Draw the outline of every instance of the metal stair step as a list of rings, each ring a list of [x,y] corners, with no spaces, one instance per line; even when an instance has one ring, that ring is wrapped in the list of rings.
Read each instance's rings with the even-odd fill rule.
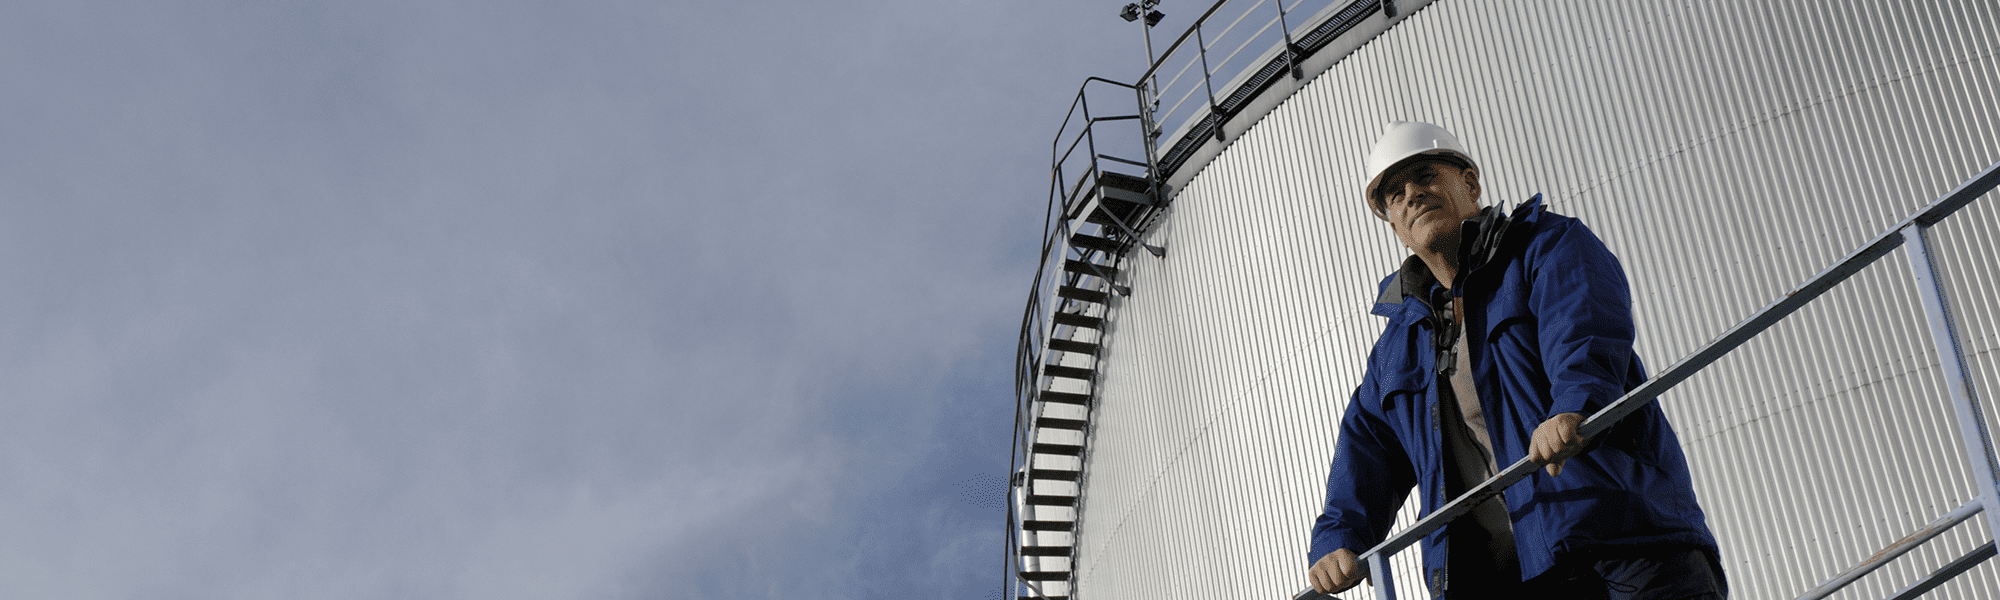
[[[1077,496],[1032,495],[1027,497],[1026,504],[1033,506],[1055,506],[1072,507],[1076,505]]]
[[[1057,338],[1048,339],[1048,347],[1053,350],[1085,354],[1095,354],[1098,348],[1097,344]]]
[[[1030,531],[1053,531],[1064,532],[1073,531],[1075,522],[1067,521],[1037,520],[1023,521],[1023,529]]]
[[[1153,203],[1148,195],[1141,191],[1131,191],[1109,186],[1099,188],[1101,194],[1098,211],[1116,211],[1121,214],[1118,218],[1130,220],[1131,214],[1141,207],[1152,207]]]
[[[1086,368],[1055,365],[1044,365],[1044,374],[1049,376],[1088,380],[1092,377],[1093,372]]]
[[[1061,286],[1057,292],[1059,297],[1101,304],[1105,303],[1107,299],[1106,292],[1072,286]]]
[[[1107,238],[1082,234],[1073,234],[1070,238],[1070,243],[1072,247],[1109,252],[1116,252],[1121,244]]]
[[[1103,318],[1074,313],[1059,312],[1054,314],[1053,321],[1059,325],[1067,325],[1102,330],[1104,322]]]
[[[1119,271],[1114,267],[1107,265],[1102,265],[1074,259],[1067,259],[1064,264],[1064,270],[1073,273],[1103,278],[1116,278]]]
[[[1135,206],[1131,203],[1114,201],[1107,198],[1105,202],[1100,202],[1096,210],[1092,211],[1086,218],[1086,222],[1099,224],[1107,227],[1115,226],[1115,222],[1110,216],[1115,210],[1119,220],[1125,220],[1129,224],[1133,219],[1134,211],[1129,208]]]
[[[1149,187],[1145,177],[1125,174],[1114,171],[1104,170],[1098,172],[1098,181],[1100,186],[1114,188],[1141,193],[1146,193]]]
[[[1081,431],[1087,428],[1088,424],[1087,420],[1075,419],[1070,419],[1051,417],[1040,417],[1036,419],[1036,427],[1060,429],[1077,430]]]
[[[1043,390],[1039,395],[1038,399],[1045,402],[1079,405],[1089,405],[1091,397],[1087,394]]]
[[[1029,479],[1034,479],[1058,481],[1077,481],[1080,475],[1080,471],[1072,470],[1040,469],[1031,469],[1029,475]]]
[[[1071,456],[1080,456],[1083,447],[1079,445],[1044,443],[1039,442],[1032,445],[1032,452],[1038,454],[1062,455]]]
[[[1054,556],[1065,557],[1072,556],[1073,552],[1073,548],[1069,546],[1024,546],[1020,548],[1020,556]]]
[[[1019,573],[1022,579],[1033,581],[1066,581],[1069,577],[1070,573],[1067,571],[1023,571]]]
[[[1131,205],[1151,206],[1155,204],[1152,200],[1146,178],[1121,174],[1109,171],[1099,172],[1097,191],[1103,204],[1114,202],[1123,205],[1115,209],[1124,212],[1129,211]]]

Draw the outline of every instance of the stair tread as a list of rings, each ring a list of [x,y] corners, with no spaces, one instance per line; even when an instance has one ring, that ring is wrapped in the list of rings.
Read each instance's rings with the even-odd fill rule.
[[[1029,520],[1023,522],[1023,529],[1033,531],[1073,531],[1075,522],[1069,521],[1044,520]]]
[[[1073,234],[1070,239],[1070,245],[1074,247],[1111,252],[1117,251],[1120,243],[1107,238],[1082,234]]]
[[[1058,296],[1073,299],[1089,302],[1102,304],[1106,301],[1107,297],[1106,293],[1102,291],[1076,287],[1074,286],[1061,286],[1058,291]]]
[[[1040,417],[1036,419],[1036,426],[1049,428],[1079,430],[1085,429],[1088,425],[1088,421],[1083,419],[1072,419],[1053,417]]]
[[[1092,396],[1086,394],[1043,390],[1037,399],[1046,402],[1080,405],[1089,405]]]
[[[1050,454],[1076,456],[1081,454],[1082,446],[1078,445],[1045,443],[1038,442],[1032,445],[1032,452],[1040,454]]]
[[[1048,347],[1053,350],[1083,354],[1095,354],[1098,348],[1097,344],[1086,342],[1056,338],[1048,339]]]
[[[1075,470],[1045,469],[1031,469],[1029,473],[1029,479],[1036,479],[1058,481],[1075,481],[1080,477],[1081,471]]]
[[[1089,369],[1080,367],[1073,367],[1058,365],[1044,365],[1044,374],[1051,376],[1078,379],[1090,379],[1094,373]]]
[[[1056,324],[1097,329],[1102,329],[1104,321],[1102,317],[1093,316],[1076,313],[1059,312],[1054,314],[1053,320]]]
[[[1115,278],[1119,271],[1114,267],[1073,259],[1067,259],[1064,264],[1064,270],[1069,272],[1103,278]]]

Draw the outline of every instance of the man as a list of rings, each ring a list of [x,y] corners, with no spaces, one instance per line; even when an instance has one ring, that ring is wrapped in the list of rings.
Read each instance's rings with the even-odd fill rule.
[[[1429,123],[1392,122],[1368,159],[1367,203],[1413,254],[1381,284],[1373,312],[1389,321],[1369,357],[1364,378],[1347,404],[1328,481],[1325,509],[1314,525],[1308,576],[1317,592],[1343,591],[1362,580],[1355,556],[1385,539],[1410,488],[1419,487],[1425,515],[1525,456],[1547,466],[1423,540],[1426,584],[1442,597],[1723,598],[1726,592],[1715,541],[1705,525],[1677,439],[1657,405],[1648,404],[1593,441],[1579,438],[1581,420],[1647,379],[1632,346],[1634,334],[1628,287],[1618,260],[1580,221],[1544,210],[1539,195],[1508,215],[1496,206],[1481,210],[1479,167],[1452,133]]]

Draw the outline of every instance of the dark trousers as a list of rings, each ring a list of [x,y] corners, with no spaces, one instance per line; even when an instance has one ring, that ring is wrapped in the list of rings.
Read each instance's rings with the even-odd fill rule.
[[[1705,550],[1680,549],[1655,554],[1573,561],[1522,584],[1529,597],[1568,598],[1595,600],[1723,600],[1727,591],[1722,575],[1714,568]]]
[[[1448,596],[1454,599],[1492,598],[1552,598],[1586,600],[1723,600],[1727,595],[1726,583],[1702,549],[1674,549],[1658,553],[1611,557],[1572,558],[1529,581],[1512,584],[1501,583],[1505,578],[1486,579],[1467,572],[1452,573]],[[1454,571],[1460,565],[1454,560]]]

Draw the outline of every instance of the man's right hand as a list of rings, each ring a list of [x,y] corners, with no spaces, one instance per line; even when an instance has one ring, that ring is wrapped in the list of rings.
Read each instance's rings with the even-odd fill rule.
[[[1344,591],[1357,585],[1365,578],[1356,559],[1356,554],[1347,549],[1342,548],[1325,555],[1310,568],[1308,575],[1314,590],[1325,595]]]

